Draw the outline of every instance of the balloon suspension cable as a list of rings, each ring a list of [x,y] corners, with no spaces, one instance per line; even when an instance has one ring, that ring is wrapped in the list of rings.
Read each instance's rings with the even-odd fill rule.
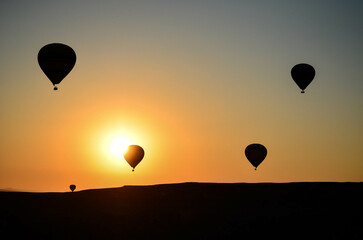
[[[303,91],[302,89],[301,93],[305,93],[304,89]]]

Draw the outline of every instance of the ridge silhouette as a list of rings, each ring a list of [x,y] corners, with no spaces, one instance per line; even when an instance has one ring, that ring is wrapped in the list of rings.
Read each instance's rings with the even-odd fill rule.
[[[14,239],[180,239],[256,239],[276,237],[294,239],[359,239],[362,235],[362,183],[259,183],[255,184],[243,183],[228,184],[206,183],[189,183],[146,186],[127,186],[118,188],[87,190],[70,193],[38,193],[0,192],[0,228],[2,235],[8,234]]]

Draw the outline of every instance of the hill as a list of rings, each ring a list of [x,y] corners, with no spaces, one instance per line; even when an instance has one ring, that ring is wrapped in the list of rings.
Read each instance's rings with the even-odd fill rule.
[[[126,186],[118,188],[88,190],[71,193],[46,193],[0,192],[0,229],[2,236],[7,235],[14,239],[88,239],[247,239],[251,238],[258,239],[274,237],[296,239],[363,239],[362,183],[343,183],[321,182],[319,183],[258,183],[254,184],[244,183],[223,184],[211,183],[188,183],[145,186]]]

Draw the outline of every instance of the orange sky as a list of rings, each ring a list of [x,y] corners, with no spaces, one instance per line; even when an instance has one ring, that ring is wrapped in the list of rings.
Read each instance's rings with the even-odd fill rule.
[[[89,5],[52,2],[27,6],[5,2],[0,4],[1,21],[0,91],[0,189],[9,188],[30,191],[67,191],[70,184],[76,184],[78,189],[122,186],[126,184],[148,184],[193,181],[228,182],[346,181],[363,181],[362,145],[363,141],[362,58],[355,53],[362,52],[363,31],[348,26],[363,21],[359,9],[363,10],[362,3],[351,7],[349,16],[337,19],[333,13],[343,7],[334,1],[328,9],[321,4],[299,5],[292,3],[279,5],[229,2],[225,4],[213,2],[207,6],[199,2],[169,3],[161,0],[154,3],[112,2],[103,5],[93,1]],[[78,56],[75,67],[54,93],[51,84],[39,67],[36,58],[40,47],[53,42],[62,42],[72,47]],[[110,148],[112,140],[122,137],[145,148],[145,158],[133,172],[124,159],[114,156]],[[314,66],[317,72],[315,79],[303,95],[290,77],[291,66],[304,61]],[[244,156],[244,147],[255,142],[265,145],[269,151],[266,159],[256,171]],[[278,10],[284,5],[287,11]]]

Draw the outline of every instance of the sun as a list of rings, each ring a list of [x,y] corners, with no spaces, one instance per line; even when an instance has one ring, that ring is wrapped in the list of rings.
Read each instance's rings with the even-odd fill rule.
[[[122,137],[118,137],[113,139],[110,141],[109,149],[112,155],[113,155],[116,157],[122,158],[127,149],[128,146],[132,144],[131,141],[126,138]]]

